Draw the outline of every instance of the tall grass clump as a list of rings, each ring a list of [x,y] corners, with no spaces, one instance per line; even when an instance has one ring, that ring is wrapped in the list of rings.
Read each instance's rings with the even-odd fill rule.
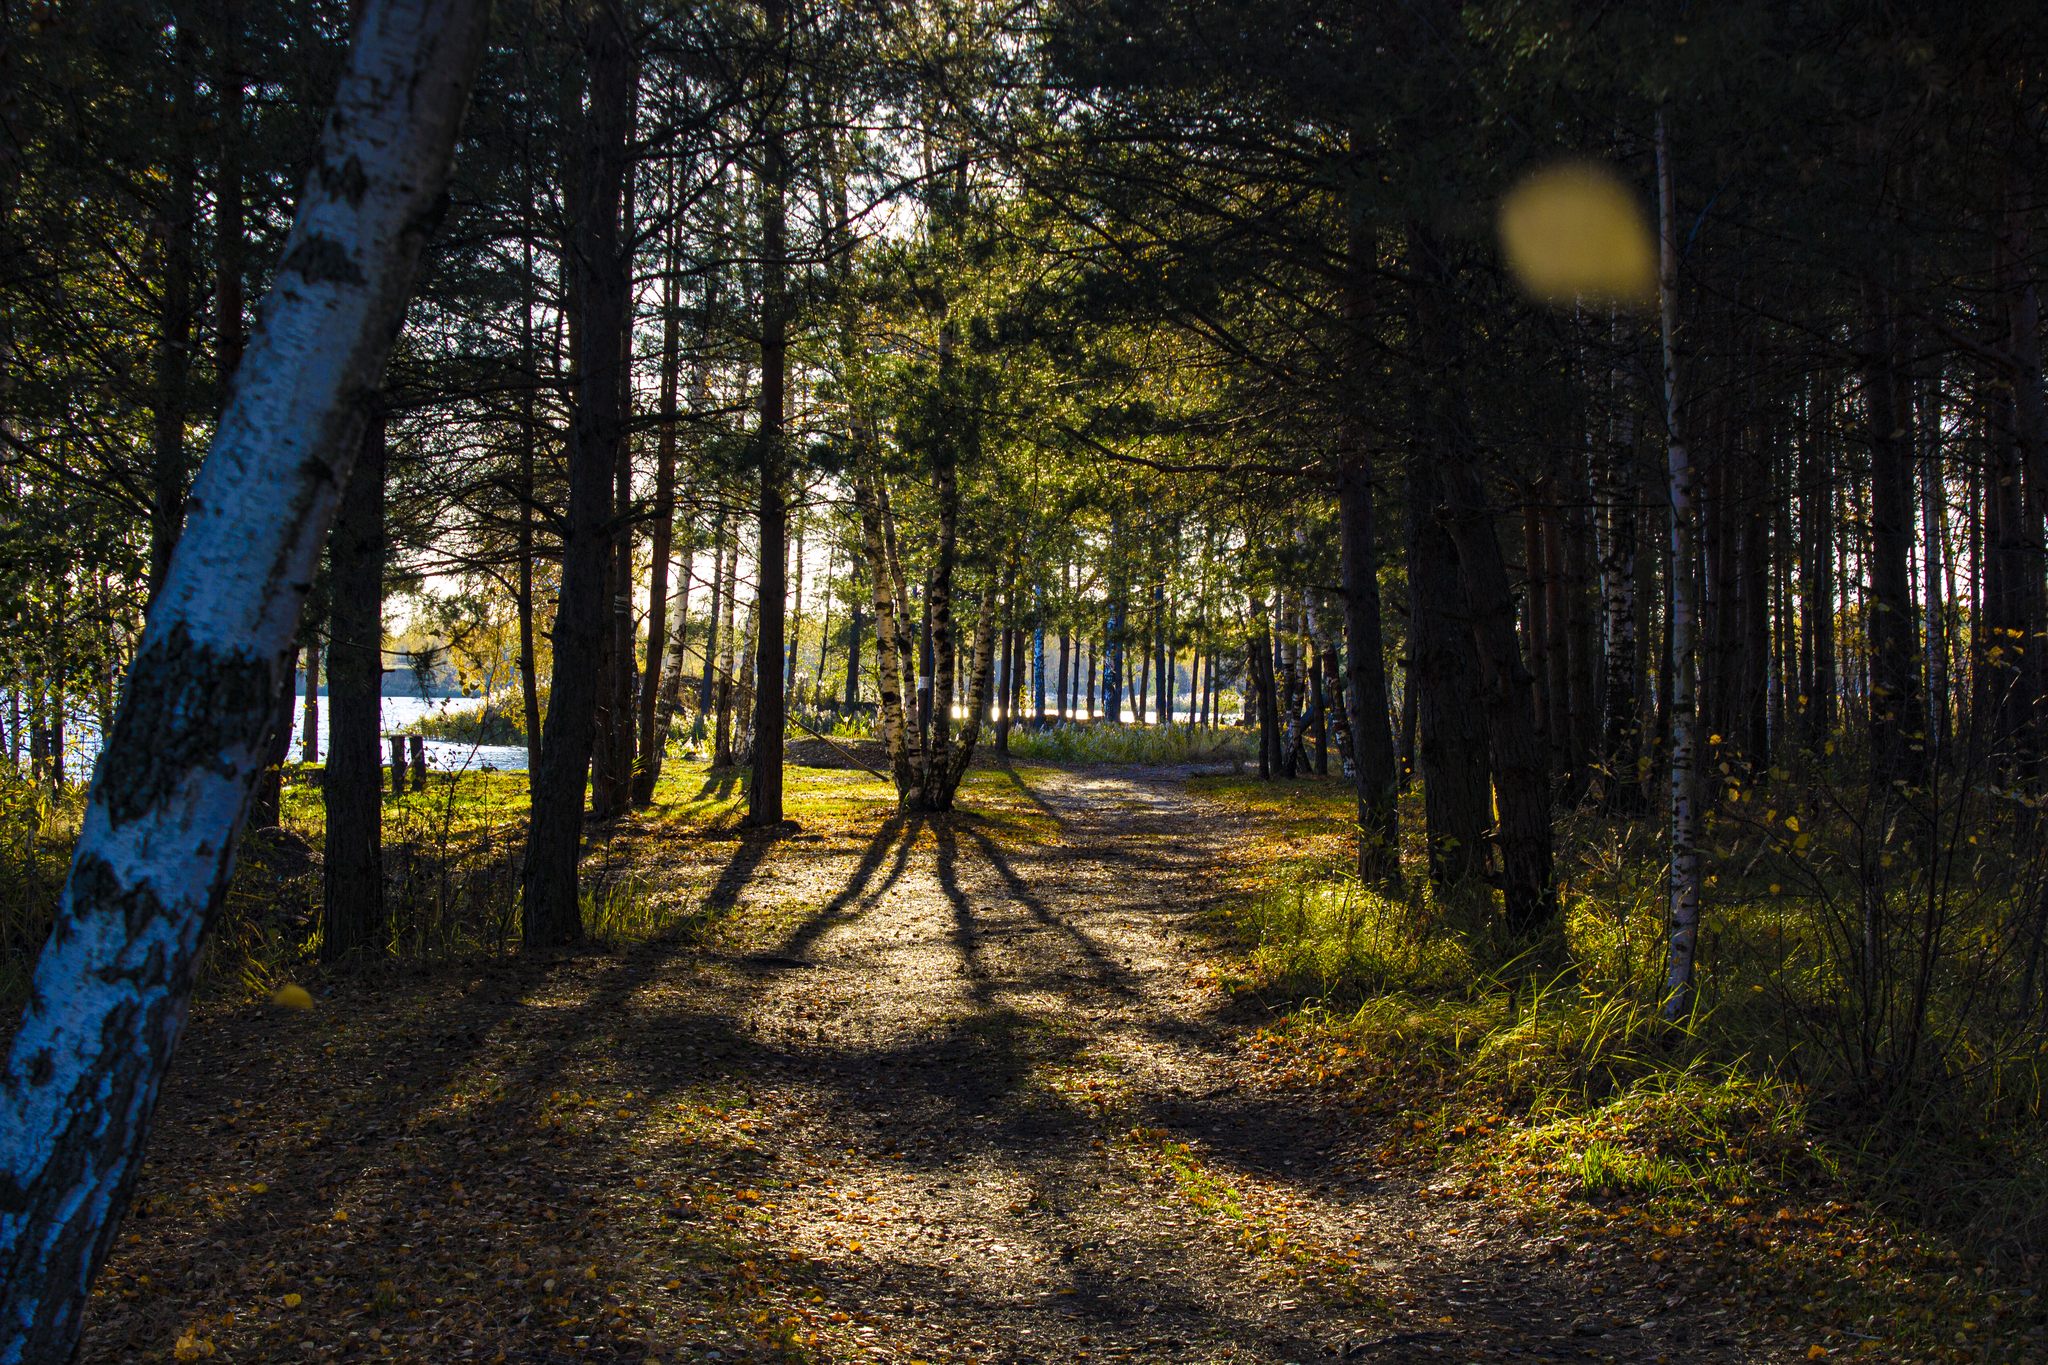
[[[1184,764],[1242,760],[1256,754],[1254,733],[1235,727],[1211,728],[1190,724],[1139,725],[1116,723],[1081,724],[1064,722],[1013,731],[1008,739],[1011,754],[1029,760],[1083,764]]]
[[[818,733],[839,740],[862,740],[874,738],[877,734],[875,715],[869,710],[843,711],[836,707],[799,706],[792,706],[785,738],[792,740],[810,739]]]
[[[1807,756],[1802,771],[1723,764],[1702,834],[1702,940],[1692,1008],[1681,1020],[1664,1019],[1668,891],[1661,822],[1573,812],[1558,821],[1560,916],[1534,940],[1504,936],[1492,887],[1384,895],[1301,866],[1236,911],[1255,990],[1286,1012],[1287,1046],[1398,1059],[1406,1069],[1376,1074],[1394,1086],[1427,1080],[1431,1105],[1514,1116],[1516,1150],[1577,1174],[1584,1188],[1708,1194],[1735,1179],[1843,1181],[2006,1265],[2034,1264],[2048,1242],[2048,902],[2048,803],[1981,773],[1933,774],[1923,787],[1874,783],[1847,758]]]
[[[59,790],[31,780],[0,760],[0,1008],[11,1021],[25,1003],[30,972],[51,927],[82,814],[83,788],[69,787]]]
[[[1319,881],[1305,878],[1286,882],[1245,903],[1236,913],[1237,935],[1250,946],[1254,971],[1263,989],[1285,997],[1329,1003],[1387,991],[1452,991],[1471,979],[1474,968],[1472,946],[1425,891],[1410,899],[1380,894],[1349,879]]]

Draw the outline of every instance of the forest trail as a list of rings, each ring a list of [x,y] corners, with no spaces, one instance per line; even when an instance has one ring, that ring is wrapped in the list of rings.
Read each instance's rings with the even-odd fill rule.
[[[804,907],[728,953],[676,947],[480,968],[398,1003],[403,987],[336,989],[312,1018],[248,1010],[199,1024],[175,1072],[145,1189],[98,1295],[85,1360],[157,1359],[171,1337],[220,1344],[224,1359],[1038,1361],[1756,1360],[1769,1354],[1711,1301],[1686,1301],[1653,1266],[1524,1232],[1498,1209],[1375,1167],[1376,1135],[1303,1089],[1277,1089],[1237,1051],[1250,1021],[1211,978],[1230,956],[1206,934],[1227,844],[1257,835],[1256,821],[1189,795],[1175,771],[1012,772],[1036,818],[1031,838],[976,814],[890,820],[870,837],[701,835],[694,844],[714,902]]]

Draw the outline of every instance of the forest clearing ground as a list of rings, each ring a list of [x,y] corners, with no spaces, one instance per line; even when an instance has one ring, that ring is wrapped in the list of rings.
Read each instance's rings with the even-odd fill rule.
[[[855,773],[792,769],[799,833],[769,836],[730,827],[731,790],[691,767],[663,787],[667,805],[628,825],[638,914],[695,925],[690,943],[656,940],[549,960],[503,959],[318,983],[310,1015],[243,1006],[201,1014],[171,1077],[137,1199],[97,1291],[83,1359],[1061,1361],[1758,1360],[1782,1354],[1723,1304],[1662,1289],[1595,1246],[1531,1235],[1507,1208],[1376,1161],[1373,1126],[1299,1088],[1280,1088],[1242,1045],[1253,1023],[1220,983],[1234,957],[1209,931],[1234,884],[1223,870],[1264,832],[1256,815],[1190,794],[1184,770],[977,770],[952,816],[890,819],[886,788]]]

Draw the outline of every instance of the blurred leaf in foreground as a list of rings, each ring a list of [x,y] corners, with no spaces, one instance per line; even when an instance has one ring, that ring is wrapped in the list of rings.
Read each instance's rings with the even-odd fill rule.
[[[1656,302],[1657,279],[1654,240],[1646,220],[1632,193],[1609,169],[1595,163],[1573,162],[1546,167],[1530,175],[1503,199],[1498,219],[1503,254],[1519,285],[1533,297],[1551,303],[1581,302],[1647,306]]]

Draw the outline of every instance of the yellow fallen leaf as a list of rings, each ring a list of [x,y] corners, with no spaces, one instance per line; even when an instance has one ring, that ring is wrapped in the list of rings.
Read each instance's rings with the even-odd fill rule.
[[[266,1183],[258,1182],[251,1184],[248,1188],[251,1193],[260,1194],[267,1192],[268,1187]]]
[[[313,1000],[309,993],[302,987],[296,984],[288,984],[278,988],[273,994],[271,1003],[280,1007],[309,1012],[313,1007]]]
[[[1592,162],[1569,162],[1540,169],[1523,181],[1501,201],[1498,224],[1503,253],[1511,271],[1525,292],[1544,302],[1568,304],[1578,301],[1644,306],[1657,298],[1656,252],[1651,232],[1633,194],[1608,167]]]
[[[1827,1352],[1825,1347],[1818,1345],[1814,1345],[1809,1347],[1806,1357],[1809,1360],[1817,1360],[1825,1358]]]
[[[282,1301],[287,1308],[296,1308],[302,1301],[302,1297],[297,1293],[288,1293],[283,1296]]]

